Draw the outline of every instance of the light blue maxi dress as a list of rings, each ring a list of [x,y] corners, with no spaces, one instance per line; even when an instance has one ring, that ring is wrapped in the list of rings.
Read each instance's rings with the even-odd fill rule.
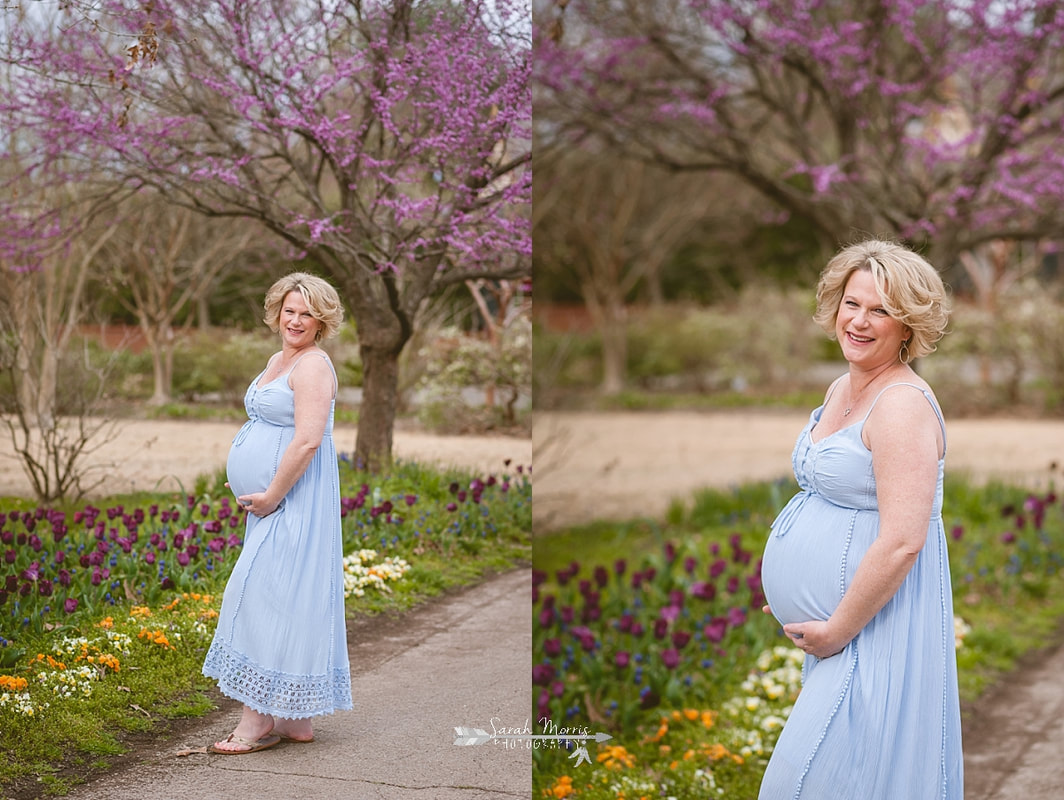
[[[841,653],[822,660],[807,655],[803,669],[803,688],[773,752],[761,786],[759,800],[963,800],[963,769],[952,599],[945,533],[941,516],[944,461],[939,461],[936,493],[924,547],[897,593]],[[814,409],[792,452],[793,469],[801,490],[783,509],[772,526],[762,564],[763,590],[780,624],[829,618],[852,580],[863,555],[878,534],[879,517],[872,457],[861,438],[864,419],[814,443],[810,435],[824,408]],[[913,384],[894,384],[883,390],[906,391],[895,386],[908,386],[923,392],[945,429],[942,416],[930,393]]]
[[[332,438],[334,399],[323,439],[309,466],[274,513],[262,518],[249,514],[243,547],[225,590],[215,635],[204,664],[202,673],[218,680],[220,691],[261,713],[288,719],[300,719],[353,708],[345,628],[340,517],[340,492],[336,449]],[[294,396],[288,378],[292,370],[261,387],[257,376],[248,388],[244,402],[249,419],[235,437],[228,457],[227,477],[236,496],[266,490],[295,431]],[[293,366],[305,357],[329,357],[317,350],[302,355]]]

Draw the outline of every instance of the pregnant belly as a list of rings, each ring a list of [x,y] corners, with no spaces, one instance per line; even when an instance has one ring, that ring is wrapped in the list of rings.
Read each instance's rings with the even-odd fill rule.
[[[226,469],[227,479],[233,492],[237,497],[266,490],[276,470],[275,455],[279,450],[279,438],[281,429],[264,423],[248,423],[235,438],[229,452]]]
[[[764,593],[774,615],[781,624],[828,619],[838,605],[855,568],[852,536],[853,510],[834,506],[814,496],[807,499],[793,516],[769,535],[762,562],[762,581]]]

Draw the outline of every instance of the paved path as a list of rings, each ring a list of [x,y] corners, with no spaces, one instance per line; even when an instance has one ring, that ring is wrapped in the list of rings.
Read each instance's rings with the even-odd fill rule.
[[[255,797],[264,800],[409,800],[480,800],[530,797],[532,760],[528,748],[507,749],[493,743],[462,747],[453,745],[455,726],[479,727],[491,732],[493,717],[497,726],[523,727],[531,712],[531,572],[527,569],[512,571],[398,617],[348,625],[355,710],[317,719],[314,744],[283,743],[268,750],[243,756],[208,755],[174,756],[182,748],[200,747],[227,735],[239,717],[238,708],[148,753],[137,763],[80,787],[66,796],[71,800],[217,800]]]
[[[965,782],[965,800],[1056,800],[1064,797],[1064,689],[1064,647],[1057,645],[1012,675],[1005,677],[1000,685],[982,698],[964,724]]]

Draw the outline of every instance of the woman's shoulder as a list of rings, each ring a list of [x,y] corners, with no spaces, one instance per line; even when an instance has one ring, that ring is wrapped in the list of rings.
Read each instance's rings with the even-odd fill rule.
[[[862,434],[866,444],[871,448],[877,443],[881,444],[885,441],[895,441],[909,445],[925,436],[937,442],[940,452],[944,446],[943,419],[937,399],[927,382],[919,378],[890,383],[881,390],[867,416]]]
[[[299,355],[294,362],[289,372],[289,380],[293,387],[299,382],[323,382],[328,381],[331,386],[335,379],[335,372],[329,355],[322,349],[315,347]]]

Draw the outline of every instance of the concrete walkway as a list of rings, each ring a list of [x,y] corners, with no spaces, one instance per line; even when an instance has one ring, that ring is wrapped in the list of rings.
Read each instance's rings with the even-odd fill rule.
[[[1064,695],[1064,648],[1057,644],[1002,680],[1001,684],[980,701],[964,724],[965,800],[1047,800],[1064,797]]]
[[[264,751],[239,757],[200,753],[181,758],[174,754],[224,738],[239,719],[239,707],[143,756],[142,761],[80,787],[66,796],[72,800],[214,800],[256,797],[268,800],[409,800],[486,800],[490,798],[527,798],[531,796],[532,751],[524,746],[508,748],[494,742],[473,746],[454,746],[455,726],[518,728],[527,722],[531,709],[531,574],[528,568],[509,572],[398,617],[348,624],[354,710],[316,719],[314,744],[283,743]]]

